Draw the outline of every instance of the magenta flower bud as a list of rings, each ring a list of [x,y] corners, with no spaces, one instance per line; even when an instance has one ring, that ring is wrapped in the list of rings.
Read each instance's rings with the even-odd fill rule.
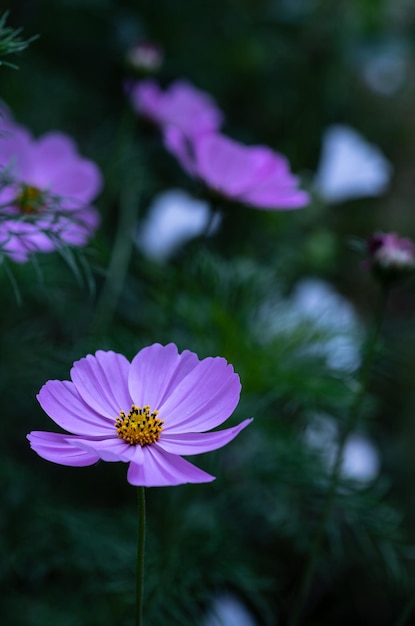
[[[178,128],[171,126],[165,131],[165,144],[168,150],[174,154],[188,174],[204,183],[210,190],[227,199],[246,204],[254,208],[267,210],[296,209],[303,207],[310,202],[308,193],[300,189],[298,178],[291,173],[288,159],[266,146],[246,146],[215,132],[199,135],[189,140]]]
[[[369,256],[370,267],[380,279],[388,281],[399,278],[407,274],[415,268],[415,244],[408,238],[401,238],[395,233],[377,233],[367,240],[367,248]]]
[[[186,81],[177,81],[163,92],[155,80],[147,79],[132,85],[129,89],[129,94],[133,108],[139,113],[156,124],[163,130],[171,126],[181,131],[187,138],[203,133],[215,131],[222,125],[223,115],[209,94],[199,90]]]
[[[130,69],[139,74],[154,74],[161,68],[164,58],[163,50],[159,45],[153,42],[140,42],[133,46],[127,51],[126,58],[126,63]]]

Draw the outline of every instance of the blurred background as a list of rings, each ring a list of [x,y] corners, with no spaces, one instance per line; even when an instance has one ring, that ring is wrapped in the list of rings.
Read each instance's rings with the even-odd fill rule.
[[[29,430],[53,430],[53,424],[37,405],[36,394],[47,379],[67,379],[73,361],[98,349],[113,349],[131,358],[146,344],[172,342],[203,357],[221,355],[234,365],[242,380],[242,398],[230,424],[254,415],[256,421],[227,448],[197,458],[196,463],[218,477],[213,484],[147,490],[148,522],[145,613],[147,625],[268,626],[288,624],[325,498],[339,434],[354,397],[361,354],[381,293],[355,244],[379,230],[415,238],[414,204],[415,134],[415,6],[407,0],[210,0],[113,1],[109,0],[2,0],[1,11],[9,10],[7,25],[22,29],[22,38],[38,37],[23,53],[6,58],[19,68],[0,66],[0,96],[18,121],[37,136],[54,129],[74,137],[81,154],[99,164],[106,183],[96,203],[102,217],[101,227],[89,246],[66,259],[56,253],[37,255],[35,263],[1,265],[1,332],[0,545],[1,622],[15,626],[133,625],[137,499],[123,464],[104,464],[78,469],[49,464],[32,452],[25,438]],[[395,625],[415,588],[415,342],[413,281],[401,283],[391,294],[360,423],[346,445],[340,486],[329,518],[318,565],[300,622],[309,625]],[[160,133],[132,110],[124,87],[133,74],[127,55],[135,44],[151,41],[161,48],[162,58],[156,79],[164,86],[183,77],[211,95],[225,114],[225,132],[242,143],[267,145],[287,156],[313,201],[302,211],[260,211],[236,205],[227,210],[213,235],[207,237],[201,228],[158,255],[156,243],[146,248],[144,229],[156,202],[195,203],[193,184],[164,149]],[[113,253],[125,205],[134,221],[133,246],[123,266],[117,268]],[[332,130],[342,128],[345,144],[333,145]],[[115,280],[108,280],[108,266],[115,267]]]

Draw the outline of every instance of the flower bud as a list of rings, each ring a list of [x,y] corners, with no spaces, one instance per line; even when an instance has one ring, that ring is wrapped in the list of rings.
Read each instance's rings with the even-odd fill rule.
[[[156,74],[161,67],[163,62],[163,52],[160,46],[153,42],[141,42],[128,49],[126,56],[126,62],[129,69],[134,73],[138,75],[143,75]]]
[[[367,249],[369,254],[370,266],[373,272],[383,281],[390,282],[405,276],[415,268],[415,244],[408,238],[401,238],[395,233],[377,233],[367,240]]]

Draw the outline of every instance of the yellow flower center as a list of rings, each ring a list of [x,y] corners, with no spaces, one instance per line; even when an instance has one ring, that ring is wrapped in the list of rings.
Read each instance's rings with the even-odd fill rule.
[[[44,192],[37,188],[33,186],[27,185],[22,185],[21,190],[16,199],[16,204],[23,214],[37,213],[43,208],[45,203],[44,198]]]
[[[138,444],[142,446],[149,445],[156,442],[159,439],[164,421],[157,417],[158,411],[151,411],[150,406],[139,407],[132,405],[130,412],[126,415],[124,411],[120,411],[120,415],[116,418],[115,426],[117,430],[117,434],[119,438],[123,439],[132,445]]]

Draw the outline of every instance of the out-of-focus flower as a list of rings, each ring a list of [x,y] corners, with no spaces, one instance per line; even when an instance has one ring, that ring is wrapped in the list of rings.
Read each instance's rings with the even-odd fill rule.
[[[152,203],[146,220],[140,229],[136,238],[136,244],[143,253],[150,258],[162,262],[169,258],[184,244],[191,239],[198,236],[207,231],[207,235],[213,234],[219,226],[220,217],[218,213],[211,221],[211,211],[207,202],[195,199],[182,190],[174,189],[165,192],[157,196]]]
[[[354,480],[364,486],[378,476],[380,468],[380,463],[378,451],[371,441],[365,436],[359,433],[352,433],[348,438],[343,450],[341,466],[341,473],[342,477]],[[338,428],[334,419],[326,415],[317,415],[311,419],[304,433],[305,441],[310,448],[319,454],[328,470],[332,471],[338,448]]]
[[[415,244],[408,238],[401,238],[395,233],[376,233],[367,240],[367,248],[369,255],[369,264],[374,273],[382,280],[390,281],[401,278],[414,271],[415,265]]]
[[[163,62],[163,52],[160,46],[154,42],[146,41],[135,44],[127,51],[126,60],[128,67],[132,69],[135,72],[145,74],[153,74],[159,70]]]
[[[324,134],[322,152],[318,169],[314,183],[316,190],[325,201],[335,203],[361,197],[381,195],[386,189],[389,183],[392,171],[392,167],[377,147],[369,143],[358,133],[352,128],[342,125],[335,125],[328,128]]]
[[[366,49],[362,54],[357,56],[357,64],[365,82],[372,90],[384,96],[393,96],[406,82],[408,75],[408,52],[402,44],[394,41],[395,42],[386,42],[382,45]]]
[[[257,623],[239,599],[235,595],[228,592],[224,592],[215,597],[202,625],[205,626],[255,626]]]
[[[198,89],[188,82],[183,80],[174,82],[163,92],[156,81],[148,79],[132,85],[129,89],[129,95],[134,109],[140,114],[146,117],[158,125],[164,130],[170,126],[180,130],[187,139],[203,133],[215,131],[222,125],[223,115],[210,95]]]
[[[60,132],[50,132],[36,139],[23,127],[16,124],[3,109],[0,113],[0,251],[17,262],[25,262],[33,252],[50,252],[66,244],[76,246],[83,246],[94,233],[100,222],[98,211],[89,204],[97,197],[102,185],[102,177],[95,163],[81,157],[72,139]]]
[[[217,449],[227,444],[253,420],[248,419],[234,427],[220,431],[204,432],[220,425],[231,415],[238,403],[241,389],[239,377],[223,358],[206,358],[200,361],[196,354],[186,350],[180,354],[174,344],[163,346],[156,344],[141,350],[130,363],[123,355],[112,352],[98,351],[74,363],[71,373],[71,381],[50,380],[42,388],[37,397],[43,409],[58,425],[72,434],[35,431],[27,435],[32,447],[44,459],[63,465],[74,466],[92,465],[100,459],[111,462],[119,461],[129,463],[128,482],[133,485],[146,486],[163,486],[213,481],[214,477],[185,460],[180,455],[192,455]]]
[[[198,136],[189,141],[179,129],[171,127],[166,130],[165,137],[166,146],[177,158],[187,173],[203,182],[210,190],[229,199],[243,203],[255,208],[268,210],[285,209],[297,209],[309,204],[309,195],[298,188],[298,179],[291,173],[288,161],[285,157],[264,146],[245,146],[218,133],[211,133]]]
[[[352,304],[343,296],[334,290],[332,286],[324,281],[312,278],[306,278],[297,283],[290,298],[285,301],[278,300],[265,302],[260,315],[258,327],[261,336],[266,340],[279,335],[285,335],[292,332],[297,328],[305,328],[309,337],[309,341],[305,340],[301,348],[303,353],[325,358],[328,368],[335,370],[350,372],[356,370],[360,364],[361,329],[358,317]]]

